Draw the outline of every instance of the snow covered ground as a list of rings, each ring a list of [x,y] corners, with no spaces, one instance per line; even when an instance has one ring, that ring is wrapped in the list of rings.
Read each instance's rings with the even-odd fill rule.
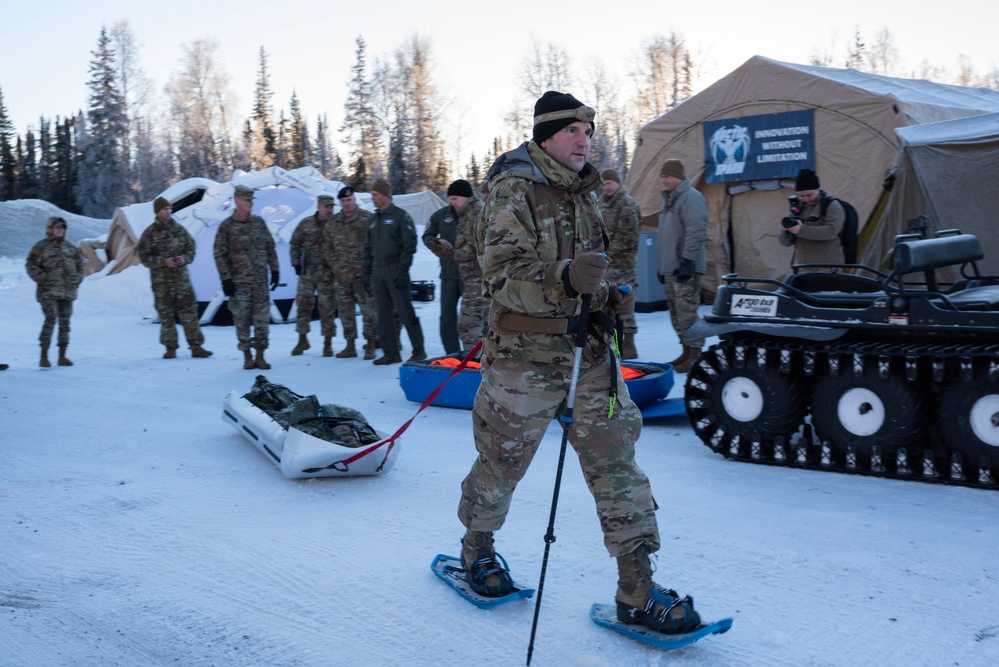
[[[243,371],[232,328],[206,327],[210,360],[162,360],[146,271],[139,266],[112,277],[86,279],[72,319],[71,368],[37,368],[37,337],[42,318],[21,259],[0,258],[0,361],[12,366],[0,376],[0,666],[521,665],[525,661],[534,607],[532,599],[485,612],[468,605],[433,576],[428,566],[436,553],[457,553],[462,529],[455,515],[460,483],[474,457],[469,411],[430,407],[410,426],[395,468],[380,478],[289,480],[220,417],[222,400],[230,390],[249,391],[256,372]],[[661,652],[596,627],[587,619],[591,603],[612,601],[617,572],[603,545],[593,506],[571,452],[567,460],[532,664],[593,667],[624,665],[788,666],[863,665],[999,665],[999,493],[727,462],[701,444],[683,419],[645,423],[638,454],[656,492],[663,543],[656,579],[693,597],[705,618],[735,617],[733,630],[676,652]],[[274,325],[267,377],[298,392],[360,409],[375,427],[391,433],[417,411],[398,386],[398,366],[378,367],[359,359],[323,359],[316,345],[301,358],[288,355],[296,339],[293,325]],[[518,494],[497,544],[519,581],[538,582],[561,432],[554,423]],[[638,349],[648,361],[669,361],[680,349],[665,312],[639,314]],[[431,354],[440,354],[437,301],[417,305]],[[421,247],[413,279],[436,279],[436,259]]]

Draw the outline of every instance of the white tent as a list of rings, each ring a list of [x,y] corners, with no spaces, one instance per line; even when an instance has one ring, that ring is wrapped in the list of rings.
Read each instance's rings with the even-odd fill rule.
[[[233,193],[236,185],[245,185],[256,190],[253,212],[266,221],[275,239],[282,283],[272,294],[272,321],[283,322],[294,318],[294,298],[298,279],[290,264],[289,241],[299,221],[315,212],[317,196],[324,193],[335,195],[344,184],[337,181],[328,181],[312,167],[288,170],[273,167],[249,174],[238,170],[229,183],[221,183],[201,178],[186,179],[168,188],[161,195],[173,203],[173,218],[185,227],[195,240],[197,248],[196,256],[189,269],[201,313],[201,323],[226,324],[229,319],[213,255],[213,245],[218,226],[233,210]],[[88,259],[87,273],[113,274],[140,263],[136,247],[143,230],[155,220],[151,201],[117,209],[106,237],[81,243],[81,250]],[[432,191],[411,194],[393,195],[393,203],[407,211],[418,225],[425,225],[432,213],[446,204]],[[357,193],[358,205],[368,210],[374,210],[369,193]]]

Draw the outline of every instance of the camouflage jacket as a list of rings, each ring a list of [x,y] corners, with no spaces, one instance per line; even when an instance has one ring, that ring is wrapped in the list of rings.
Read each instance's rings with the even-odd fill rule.
[[[422,236],[422,241],[426,247],[433,251],[440,245],[439,239],[443,239],[449,242],[452,247],[456,247],[456,237],[459,221],[459,217],[452,207],[449,205],[433,212]],[[459,279],[459,271],[456,259],[449,259],[439,258],[441,266],[440,279]]]
[[[154,285],[158,283],[173,283],[177,281],[189,281],[188,266],[193,262],[196,249],[194,240],[184,227],[171,218],[165,223],[155,221],[145,229],[140,237],[137,248],[141,263],[150,269],[151,281]],[[182,255],[186,264],[174,268],[166,267],[165,259]]]
[[[458,213],[458,222],[454,246],[454,254],[459,276],[464,283],[481,283],[482,273],[475,241],[476,226],[483,207],[483,202],[473,195],[465,204]]]
[[[367,230],[372,214],[364,209],[357,208],[353,215],[348,217],[341,211],[335,214],[326,228],[328,239],[327,245],[332,249],[332,265],[335,271],[339,282],[360,280],[363,274],[362,259]]]
[[[50,218],[46,227],[46,238],[38,242],[31,248],[26,261],[26,270],[30,278],[37,283],[36,297],[39,302],[52,299],[73,300],[77,299],[78,287],[83,280],[84,259],[76,247],[64,237],[59,239],[52,234],[54,218]]]
[[[330,244],[330,238],[327,228],[331,226],[331,219],[321,223],[314,215],[302,219],[295,228],[289,243],[290,262],[293,267],[302,265],[302,275],[313,279],[320,278],[330,279],[333,269],[333,249]]]
[[[611,197],[602,196],[599,202],[604,222],[610,241],[607,251],[613,269],[632,269],[636,267],[641,217],[637,202],[622,187]]]
[[[417,247],[417,241],[414,222],[407,212],[391,203],[384,212],[376,211],[369,221],[363,256],[363,275],[370,276],[372,268],[397,265],[400,271],[408,271],[412,263]]]
[[[265,222],[261,217],[251,214],[247,220],[240,221],[230,216],[221,223],[217,232],[214,245],[214,258],[221,280],[231,279],[238,284],[268,283],[268,265],[272,274],[278,273],[279,269],[274,240]]]
[[[574,336],[570,334],[544,334],[500,327],[505,312],[537,318],[569,318],[578,314],[582,298],[570,296],[562,280],[563,271],[577,253],[589,251],[601,253],[606,249],[606,237],[594,191],[600,183],[599,172],[588,162],[579,174],[569,171],[550,157],[533,140],[499,157],[489,170],[490,194],[484,208],[483,292],[492,299],[488,335],[484,344],[487,358],[507,357],[525,359],[541,364],[572,364]],[[590,336],[584,356],[587,366],[602,360],[607,352],[606,345]],[[599,310],[606,304],[608,292],[605,283],[592,298],[591,311]]]

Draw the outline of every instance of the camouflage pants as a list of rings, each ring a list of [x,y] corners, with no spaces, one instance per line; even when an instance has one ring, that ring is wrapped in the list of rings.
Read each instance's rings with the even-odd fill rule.
[[[698,309],[701,298],[701,274],[695,273],[693,277],[682,283],[677,281],[674,276],[666,276],[664,285],[668,304],[671,322],[682,344],[687,346],[701,348],[704,343],[704,339],[690,339],[687,335],[688,331],[698,319]]]
[[[261,350],[267,349],[269,343],[270,299],[267,282],[259,282],[251,284],[236,283],[234,296],[229,298],[229,309],[232,315],[238,341],[238,348],[241,352],[255,348]],[[251,337],[251,325],[255,336]]]
[[[482,381],[474,401],[473,430],[478,456],[462,486],[458,515],[463,525],[475,531],[496,531],[502,526],[508,513],[515,488],[526,472],[552,419],[564,407],[571,376],[570,367],[540,365],[529,361],[504,358],[495,360],[483,372]],[[574,419],[568,438],[577,454],[584,477],[594,499],[606,549],[613,556],[629,553],[644,544],[653,552],[660,547],[654,500],[648,478],[635,462],[635,444],[641,432],[642,419],[622,380],[618,380],[619,400],[613,416],[608,419],[609,356],[602,363],[580,373],[574,409]]]
[[[481,295],[481,283],[477,282],[473,284],[466,284],[462,295],[460,311],[457,327],[458,333],[465,350],[470,350],[474,345],[485,337],[488,324],[488,316],[490,305],[490,299]]]
[[[463,284],[460,279],[454,279],[442,278],[440,300],[441,309],[440,320],[440,336],[446,355],[462,351],[459,339],[458,316],[458,301],[462,298]]]
[[[179,348],[179,340],[175,325],[179,322],[184,329],[185,337],[189,347],[198,347],[204,344],[204,337],[198,321],[197,303],[195,293],[189,281],[184,281],[180,284],[166,283],[153,283],[154,304],[160,321],[160,343],[169,348]]]
[[[44,316],[44,320],[39,339],[42,349],[48,349],[51,344],[52,335],[57,321],[59,326],[58,344],[61,348],[69,344],[70,320],[73,308],[73,300],[63,299],[44,299],[39,302]]]
[[[363,280],[359,277],[355,279],[345,281],[337,280],[336,287],[337,306],[344,334],[345,339],[354,340],[358,337],[355,311],[359,306],[362,316],[362,331],[364,339],[371,340],[377,338],[376,310],[373,297],[369,296],[364,287]]]
[[[637,283],[636,272],[634,268],[626,269],[609,267],[606,272],[606,277],[608,281],[619,285],[629,284],[633,290],[637,289]],[[633,313],[624,320],[624,333],[629,334],[636,334],[639,330]]]
[[[321,331],[323,338],[336,336],[336,326],[334,316],[337,304],[334,282],[331,274],[324,276],[311,276],[304,274],[298,278],[296,293],[296,332],[303,335],[309,333],[311,317],[314,305],[318,307],[320,317]]]

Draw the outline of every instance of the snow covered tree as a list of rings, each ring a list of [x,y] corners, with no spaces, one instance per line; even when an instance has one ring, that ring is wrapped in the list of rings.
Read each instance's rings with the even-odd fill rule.
[[[253,143],[262,143],[263,155],[258,157],[254,168],[259,169],[268,167],[276,163],[277,157],[277,130],[275,126],[272,102],[273,94],[270,83],[268,57],[263,45],[259,50],[259,65],[255,88],[253,110],[251,116],[251,128],[254,134]]]
[[[303,116],[300,103],[294,89],[290,101],[289,142],[290,160],[293,168],[309,165],[312,161],[312,147],[309,139],[307,122]]]
[[[110,217],[116,207],[130,203],[127,186],[127,153],[125,147],[128,134],[127,116],[118,78],[118,71],[110,37],[106,28],[102,28],[89,70],[90,80],[87,85],[90,91],[86,127],[86,132],[78,134],[78,147],[84,155],[78,166],[76,197],[84,214],[95,217]]]
[[[315,166],[326,179],[333,180],[339,178],[340,158],[332,144],[329,132],[329,126],[326,114],[317,116],[316,133],[313,145]]]

